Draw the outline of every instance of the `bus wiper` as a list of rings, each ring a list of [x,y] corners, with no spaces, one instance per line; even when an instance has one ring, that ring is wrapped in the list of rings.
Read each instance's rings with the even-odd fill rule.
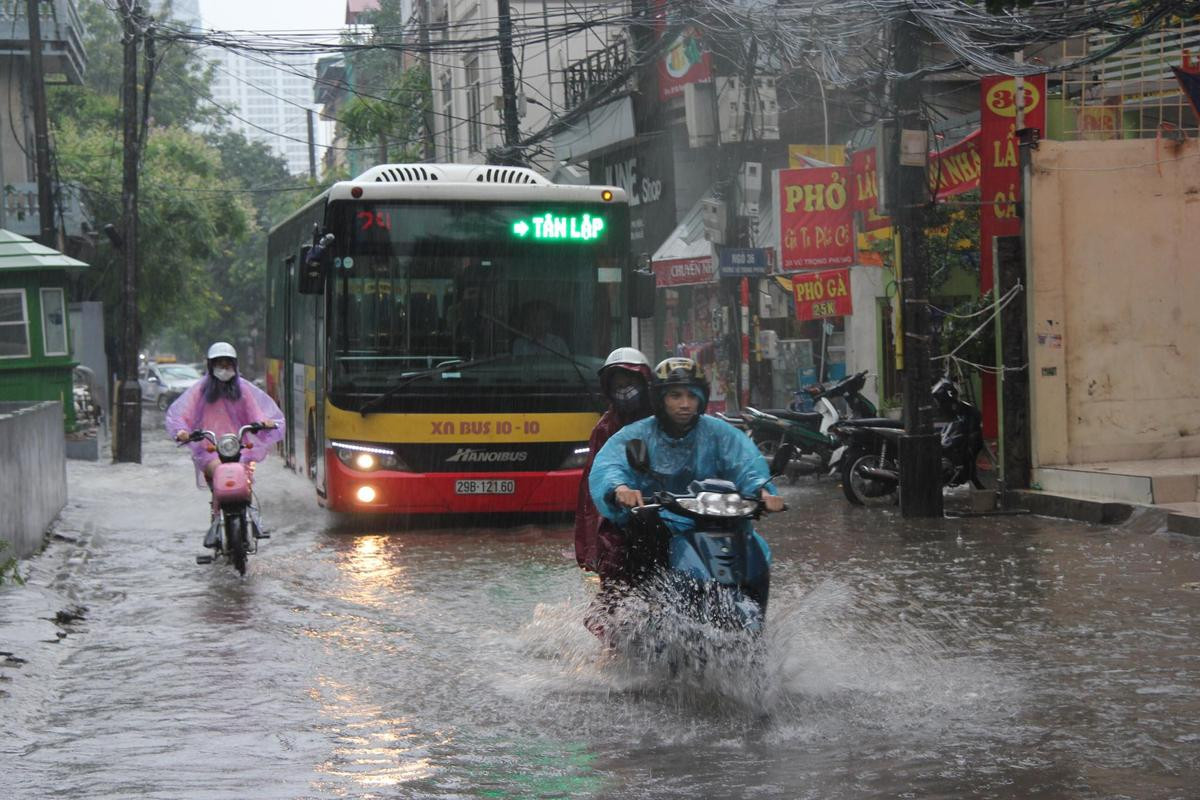
[[[602,413],[606,410],[607,402],[597,394],[588,382],[580,368],[583,364],[570,355],[562,353],[550,347],[539,341],[527,332],[518,329],[484,312],[480,312],[480,317],[497,325],[509,332],[523,338],[531,343],[552,354],[567,361],[571,364],[585,392],[595,403],[599,412]]]
[[[512,358],[511,354],[500,354],[484,358],[467,361],[449,361],[433,368],[412,373],[404,376],[394,385],[378,396],[373,398],[365,403],[360,407],[359,412],[364,417],[373,409],[392,397],[402,389],[415,381],[447,372],[463,370],[482,365]]]

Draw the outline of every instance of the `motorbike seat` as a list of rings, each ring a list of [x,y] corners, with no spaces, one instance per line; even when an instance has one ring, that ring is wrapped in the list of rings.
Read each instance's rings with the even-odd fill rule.
[[[818,412],[801,412],[784,409],[769,409],[764,412],[786,420],[807,424],[820,423],[824,417]]]
[[[891,428],[901,429],[905,426],[902,421],[889,418],[874,417],[872,418],[855,418],[841,421],[841,426],[866,427]]]

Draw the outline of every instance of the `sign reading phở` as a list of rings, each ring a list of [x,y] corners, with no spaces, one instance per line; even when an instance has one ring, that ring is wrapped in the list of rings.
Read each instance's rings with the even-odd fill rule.
[[[855,244],[852,233],[853,221],[853,208],[849,200],[847,180],[850,176],[847,167],[787,169],[778,171],[782,270],[786,272],[813,268],[850,265],[854,262]]]
[[[849,315],[853,313],[850,277],[850,271],[845,269],[806,273],[792,274],[792,278],[796,318],[801,321]]]

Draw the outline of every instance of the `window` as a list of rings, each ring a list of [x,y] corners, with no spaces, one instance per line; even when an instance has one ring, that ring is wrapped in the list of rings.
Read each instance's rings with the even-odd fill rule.
[[[42,288],[40,292],[42,316],[43,348],[45,356],[68,355],[66,309],[64,297],[64,290],[60,288]]]
[[[478,153],[482,151],[481,87],[480,83],[479,60],[476,55],[464,64],[468,106],[467,113],[468,135],[468,152],[473,153]]]
[[[28,357],[30,353],[28,330],[28,321],[25,294],[24,290],[0,290],[0,358]]]
[[[452,97],[452,81],[449,73],[444,73],[440,79],[442,98],[441,120],[444,156],[447,163],[453,163],[455,157],[453,139],[454,119]]]

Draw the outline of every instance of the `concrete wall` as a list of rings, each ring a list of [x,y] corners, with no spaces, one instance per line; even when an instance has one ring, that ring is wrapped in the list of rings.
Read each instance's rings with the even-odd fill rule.
[[[869,376],[862,393],[878,406],[880,382],[880,340],[878,328],[878,300],[886,296],[886,285],[891,279],[891,272],[872,266],[852,266],[851,270],[851,290],[854,313],[845,318],[846,364],[847,375],[866,370]]]
[[[1029,230],[1031,292],[1027,294],[1030,328],[1031,417],[1035,466],[1200,456],[1200,207],[1200,143],[1193,139],[1177,146],[1153,140],[1097,142],[1042,142],[1032,157]]]
[[[64,436],[61,405],[57,402],[43,402],[38,404],[0,403],[0,540],[8,541],[9,547],[0,555],[26,557],[40,547],[44,532],[65,505],[67,497]]]

